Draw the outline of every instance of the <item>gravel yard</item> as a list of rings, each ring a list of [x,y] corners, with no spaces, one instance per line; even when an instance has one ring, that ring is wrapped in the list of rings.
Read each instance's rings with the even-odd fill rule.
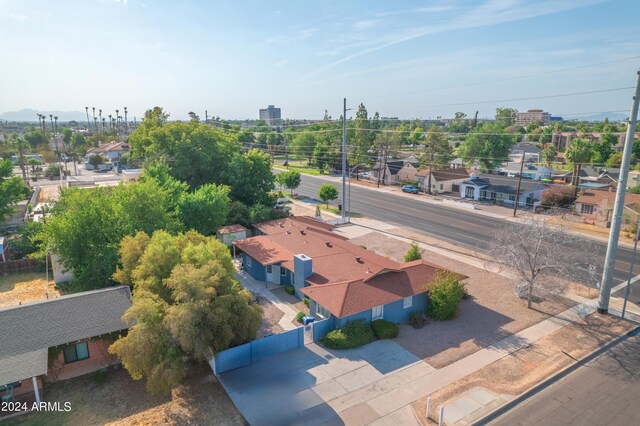
[[[563,297],[534,304],[534,309],[527,309],[524,301],[514,296],[514,281],[502,276],[467,264],[460,260],[454,259],[425,250],[422,258],[435,264],[470,277],[464,282],[471,299],[462,301],[457,317],[453,320],[444,322],[432,321],[422,329],[415,329],[409,325],[400,325],[400,336],[394,341],[436,368],[441,368],[545,319],[550,316],[563,311],[576,303]],[[410,244],[376,232],[372,232],[350,240],[396,260],[401,260]]]
[[[257,334],[256,338],[260,338],[272,334],[280,333],[285,330],[278,323],[285,314],[276,307],[276,306],[263,296],[258,295],[257,300],[263,311],[263,316],[261,326]]]

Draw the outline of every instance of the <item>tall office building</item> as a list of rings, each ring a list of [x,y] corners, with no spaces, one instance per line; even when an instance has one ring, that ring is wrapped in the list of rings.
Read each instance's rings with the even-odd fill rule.
[[[551,118],[550,113],[544,111],[539,109],[533,109],[526,112],[517,112],[516,124],[520,126],[525,126],[530,123],[535,123],[539,122],[543,124],[548,124]]]
[[[275,125],[280,123],[281,117],[281,109],[277,108],[273,105],[269,105],[268,108],[259,110],[259,114],[260,120],[264,121],[270,125]]]

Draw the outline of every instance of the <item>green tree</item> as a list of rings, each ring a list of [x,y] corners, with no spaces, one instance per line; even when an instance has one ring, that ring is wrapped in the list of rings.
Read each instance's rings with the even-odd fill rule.
[[[333,185],[329,184],[324,184],[319,187],[318,194],[322,201],[326,203],[327,207],[329,202],[338,198],[338,192],[337,188]]]
[[[613,168],[620,168],[622,163],[622,159],[623,153],[621,152],[617,152],[610,156],[606,163],[605,164],[606,167]],[[635,154],[632,153],[630,161],[631,166],[632,165],[636,163],[636,158]]]
[[[465,293],[465,289],[463,285],[459,283],[460,277],[456,274],[445,271],[440,271],[428,286],[430,303],[428,315],[437,320],[449,320],[454,318],[457,312],[459,304],[462,300]]]
[[[460,133],[464,134],[468,133],[470,129],[469,124],[467,119],[466,121],[466,114],[462,112],[456,112],[453,120],[449,123],[448,127],[448,131],[452,133]]]
[[[101,155],[92,155],[89,159],[89,164],[90,164],[97,170],[98,170],[100,165],[105,163]]]
[[[313,156],[317,141],[317,138],[311,133],[299,133],[294,136],[289,146],[290,149],[293,154],[299,157],[303,157],[307,159],[309,164],[311,164]]]
[[[605,133],[601,136],[601,140],[592,144],[592,156],[591,161],[595,164],[601,165],[606,163],[609,159],[616,151],[612,148],[617,142],[617,138],[613,135],[609,133]]]
[[[239,201],[234,201],[230,203],[229,212],[227,218],[226,224],[232,225],[233,224],[239,224],[244,226],[248,228],[251,226],[251,211],[249,207],[245,204]]]
[[[61,131],[62,135],[62,139],[65,146],[68,147],[71,143],[71,141],[73,134],[72,130],[69,128],[63,128]]]
[[[41,130],[37,130],[24,134],[23,138],[28,142],[32,149],[36,148],[43,145],[49,145],[49,135]]]
[[[405,262],[409,262],[417,260],[420,260],[422,257],[422,253],[417,244],[416,243],[412,243],[410,248],[404,256],[404,260]]]
[[[12,214],[14,211],[14,204],[27,196],[29,192],[28,188],[22,179],[16,176],[12,176],[13,166],[12,160],[0,160],[0,222],[3,222],[5,218]]]
[[[123,318],[130,326],[128,333],[110,346],[109,351],[120,358],[133,379],[147,379],[147,390],[154,393],[169,393],[186,375],[190,365],[195,362],[205,362],[218,352],[254,339],[261,323],[261,308],[252,301],[251,296],[234,278],[235,270],[227,248],[213,237],[205,237],[193,231],[173,236],[163,231],[156,231],[150,239],[144,232],[124,238],[120,246],[121,266],[113,277],[120,283],[134,286],[132,307],[128,309]]]
[[[580,180],[580,174],[582,166],[590,161],[592,154],[592,146],[589,140],[582,138],[575,138],[567,148],[565,154],[566,159],[573,164],[573,175],[571,184],[575,187],[574,196],[577,195],[578,187]]]
[[[292,196],[293,194],[293,190],[300,186],[301,182],[301,173],[292,170],[287,172],[279,173],[276,177],[279,183],[286,188],[290,189]]]
[[[495,120],[500,126],[507,127],[514,125],[516,121],[517,115],[517,109],[511,108],[496,108]]]
[[[557,152],[554,146],[552,145],[547,145],[542,152],[542,158],[545,163],[547,167],[551,167],[552,163],[556,161],[557,157]]]
[[[51,252],[58,254],[65,269],[73,271],[74,279],[69,288],[73,291],[77,291],[105,287],[113,284],[111,277],[115,270],[118,259],[118,246],[123,237],[141,231],[151,233],[158,229],[165,229],[175,233],[181,226],[170,206],[169,194],[154,181],[147,181],[114,187],[96,188],[89,191],[76,188],[64,189],[47,222],[45,229],[45,241]]]
[[[237,153],[233,157],[228,168],[228,175],[224,181],[231,187],[230,197],[234,200],[240,201],[248,205],[259,204],[269,205],[272,201],[269,194],[274,188],[275,177],[272,172],[271,158],[268,154],[255,149],[253,149],[243,154]]]
[[[427,188],[428,193],[432,194],[432,175],[431,171],[445,169],[449,167],[449,162],[452,156],[452,150],[445,135],[436,124],[431,124],[427,130],[427,133],[423,148],[419,159],[422,166],[429,169]]]
[[[184,193],[179,200],[179,215],[180,219],[187,229],[192,229],[204,235],[215,235],[218,229],[226,223],[229,212],[229,208],[231,201],[228,195],[230,191],[230,187],[211,184],[207,184],[190,193]]]
[[[482,165],[483,169],[488,170],[492,169],[497,164],[499,164],[507,159],[511,148],[515,142],[513,135],[509,134],[503,126],[498,123],[485,122],[474,129],[463,142],[459,149],[459,155],[467,162],[476,162]]]
[[[361,103],[358,108],[353,126],[356,128],[348,134],[349,140],[348,139],[347,157],[348,163],[352,165],[367,164],[371,162],[370,152],[372,148],[376,134],[372,131],[366,107]]]

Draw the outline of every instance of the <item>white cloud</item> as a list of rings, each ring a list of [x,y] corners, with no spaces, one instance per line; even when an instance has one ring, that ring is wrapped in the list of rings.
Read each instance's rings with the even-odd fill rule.
[[[377,20],[361,20],[363,21],[358,21],[353,25],[353,29],[356,31],[364,31],[374,27],[377,26],[378,22]]]
[[[13,20],[20,21],[26,21],[30,19],[30,17],[25,15],[19,14],[12,14],[8,16]]]

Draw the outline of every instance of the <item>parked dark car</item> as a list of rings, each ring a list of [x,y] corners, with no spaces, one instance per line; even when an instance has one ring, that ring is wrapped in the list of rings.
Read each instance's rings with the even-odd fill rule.
[[[402,191],[405,192],[414,194],[418,194],[419,193],[419,189],[412,185],[405,185],[403,186],[402,187]]]

